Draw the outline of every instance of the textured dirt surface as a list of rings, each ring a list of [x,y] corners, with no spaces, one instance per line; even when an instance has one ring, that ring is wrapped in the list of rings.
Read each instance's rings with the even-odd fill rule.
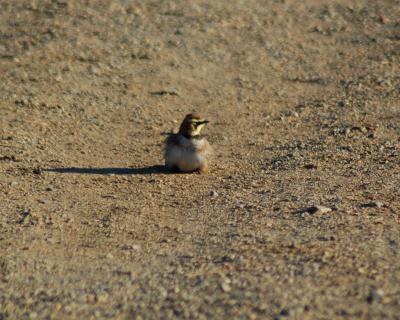
[[[400,179],[400,1],[297,1],[293,0],[269,1],[0,1],[0,319],[92,319],[97,318],[142,319],[172,318],[202,319],[400,319]],[[212,121],[204,131],[216,152],[209,175],[169,174],[163,169],[162,144],[166,133],[177,129],[185,114],[195,110]]]

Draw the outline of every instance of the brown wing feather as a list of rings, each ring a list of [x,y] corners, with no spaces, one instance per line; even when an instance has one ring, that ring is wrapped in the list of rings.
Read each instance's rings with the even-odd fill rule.
[[[171,147],[176,146],[180,146],[180,141],[178,137],[179,136],[175,134],[171,134],[173,135],[168,136],[165,141],[164,144],[164,153],[166,154]]]
[[[168,136],[165,141],[165,145],[168,146],[178,146],[180,145],[180,141],[178,136],[179,135],[173,134],[169,136]]]

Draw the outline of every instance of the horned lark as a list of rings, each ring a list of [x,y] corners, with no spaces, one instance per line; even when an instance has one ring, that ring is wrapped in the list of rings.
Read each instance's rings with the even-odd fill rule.
[[[168,137],[165,142],[165,163],[168,168],[173,171],[190,172],[198,171],[200,173],[206,173],[208,170],[208,164],[212,151],[212,149],[208,141],[200,135],[201,131],[205,125],[209,122],[197,114],[194,113],[186,115],[177,134],[173,134]]]

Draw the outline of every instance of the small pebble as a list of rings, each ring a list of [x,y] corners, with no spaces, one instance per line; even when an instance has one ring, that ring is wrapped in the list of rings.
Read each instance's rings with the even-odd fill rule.
[[[141,249],[140,245],[134,244],[133,246],[132,244],[132,249],[136,251],[140,250]]]
[[[320,206],[315,206],[315,208],[316,208],[318,212],[323,213],[327,213],[332,211],[332,209],[328,207]]]
[[[386,16],[382,15],[381,17],[380,15],[380,22],[383,24],[388,24],[390,23],[390,19]]]
[[[107,293],[102,293],[97,296],[99,302],[102,303],[106,302],[108,300],[109,296]]]
[[[211,197],[218,197],[218,193],[215,191],[211,191],[210,194]]]
[[[232,288],[231,287],[228,283],[225,282],[224,281],[221,285],[222,290],[225,292],[227,292],[231,291]]]
[[[377,208],[379,208],[383,206],[383,203],[379,201],[374,201],[370,203],[372,204],[370,205],[372,205]]]
[[[92,294],[88,294],[86,298],[86,301],[89,303],[93,304],[97,302],[98,301],[97,296],[98,295]]]
[[[368,203],[366,203],[361,205],[362,208],[379,208],[383,207],[384,204],[380,201],[372,201]]]
[[[320,213],[322,214],[331,212],[332,210],[331,208],[319,205],[315,205],[317,206],[312,206],[304,210],[303,209],[303,213],[307,213],[306,212],[311,214]]]
[[[41,174],[42,173],[42,169],[40,168],[35,168],[31,171],[35,174]]]
[[[304,167],[304,168],[310,170],[319,168],[318,167],[318,166],[314,164],[306,164]]]

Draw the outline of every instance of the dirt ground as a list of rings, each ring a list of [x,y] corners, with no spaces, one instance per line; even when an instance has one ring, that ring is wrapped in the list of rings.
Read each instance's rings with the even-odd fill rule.
[[[400,319],[400,1],[297,0],[141,1],[52,1],[12,0],[0,2],[0,319]],[[204,131],[216,152],[208,175],[167,173],[163,166],[162,147],[166,133],[177,129],[185,114],[195,110],[211,121]],[[330,209],[311,210],[316,204]]]

